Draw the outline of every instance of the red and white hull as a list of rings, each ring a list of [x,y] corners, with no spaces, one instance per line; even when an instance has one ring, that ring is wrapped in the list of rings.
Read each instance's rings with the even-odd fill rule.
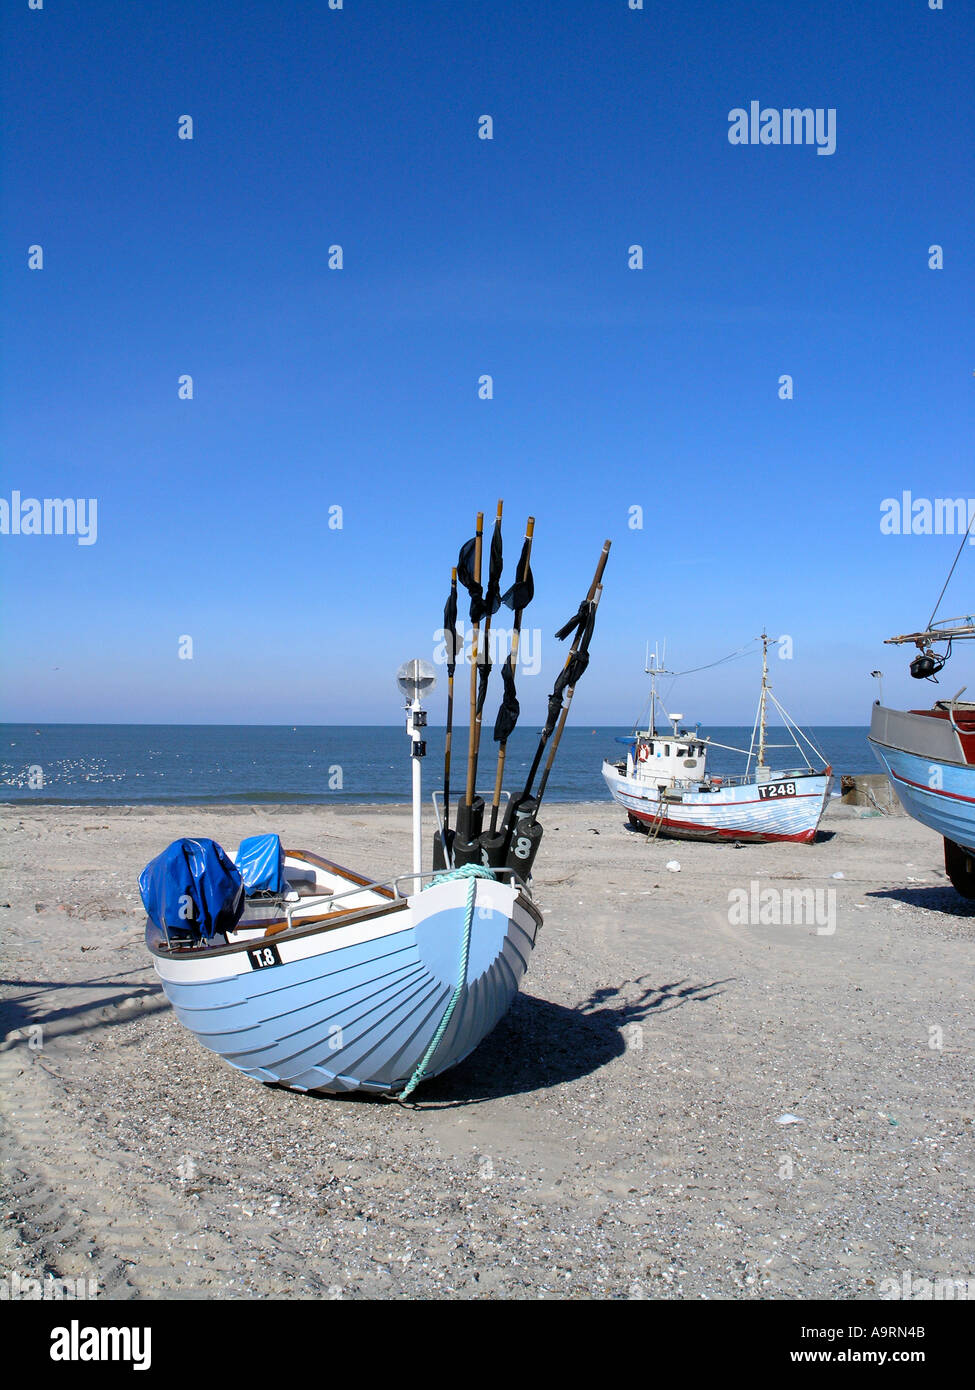
[[[829,797],[832,781],[831,770],[770,772],[766,780],[731,784],[708,784],[682,788],[657,785],[640,776],[627,775],[626,766],[605,761],[602,772],[612,795],[627,811],[632,822],[644,824],[654,834],[685,839],[813,842]]]

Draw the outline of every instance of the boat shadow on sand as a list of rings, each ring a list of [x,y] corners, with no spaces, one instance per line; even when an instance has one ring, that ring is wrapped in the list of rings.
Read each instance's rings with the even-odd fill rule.
[[[507,1015],[470,1056],[449,1071],[424,1083],[414,1099],[423,1108],[455,1107],[553,1087],[599,1070],[631,1047],[643,1045],[642,1022],[692,1003],[703,1003],[721,994],[731,978],[697,984],[686,979],[651,985],[643,975],[614,987],[599,988],[573,1008],[523,993],[517,994]],[[4,1051],[30,1040],[30,1029],[38,1025],[51,1036],[82,1033],[132,1021],[135,1016],[167,1011],[170,1007],[157,984],[144,982],[145,972],[141,969],[87,981],[0,981],[25,993],[0,1001],[0,1050]],[[314,1101],[377,1104],[386,1099],[360,1091],[341,1096],[308,1093]],[[70,1001],[58,1007],[58,995],[72,990]],[[127,978],[142,975],[142,982]]]
[[[23,992],[0,999],[0,1050],[6,1050],[29,1036],[27,1030],[38,1027],[53,1036],[84,1033],[96,1029],[103,1029],[132,1021],[134,1017],[166,1010],[170,1007],[157,983],[146,980],[147,968],[140,967],[134,970],[86,981],[16,980],[0,980],[0,987]],[[142,977],[139,982],[131,981],[130,976]],[[61,1005],[59,1001],[67,997],[71,1001]]]
[[[922,885],[898,887],[868,891],[864,896],[868,898],[891,900],[913,908],[959,918],[975,918],[975,900],[963,898],[951,885],[926,884]]]
[[[645,975],[616,987],[599,988],[575,1007],[568,1007],[522,992],[516,995],[510,1010],[493,1031],[465,1060],[441,1075],[424,1082],[411,1099],[424,1109],[461,1106],[550,1088],[595,1072],[620,1056],[630,1047],[644,1045],[639,1026],[647,1019],[693,1003],[705,1002],[721,994],[729,979],[697,984],[685,979],[662,984],[649,984]],[[375,1104],[384,1098],[354,1092],[343,1100]]]

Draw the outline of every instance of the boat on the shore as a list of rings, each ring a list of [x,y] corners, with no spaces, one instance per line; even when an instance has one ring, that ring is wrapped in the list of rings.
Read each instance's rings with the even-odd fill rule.
[[[282,875],[272,891],[248,897],[238,923],[208,937],[148,922],[147,943],[165,992],[179,1019],[204,1045],[253,1078],[303,1091],[396,1093],[405,1089],[424,1057],[423,1077],[432,1077],[466,1057],[504,1016],[526,970],[542,920],[528,887],[509,872],[458,876],[406,876],[379,883],[306,850],[282,850]],[[464,942],[468,946],[460,992],[445,1027],[441,1027],[458,986],[458,967]],[[212,849],[198,840],[196,855],[205,875],[212,867]]]
[[[960,699],[968,687],[961,688],[952,698],[938,700],[931,708],[900,710],[884,706],[878,698],[873,707],[868,741],[907,814],[943,837],[945,870],[955,889],[965,898],[975,898],[975,703]],[[886,639],[891,644],[914,644],[920,653],[911,661],[911,674],[918,679],[934,679],[950,656],[953,642],[975,639],[975,617],[970,615],[929,625],[923,630]],[[945,652],[936,651],[937,644],[946,644]]]
[[[413,871],[382,879],[347,869],[312,851],[283,848],[277,834],[249,837],[232,855],[205,838],[177,840],[148,865],[138,881],[147,912],[146,941],[166,995],[183,1025],[205,1046],[254,1079],[299,1090],[332,1093],[362,1091],[404,1098],[420,1083],[463,1060],[505,1015],[526,971],[543,917],[532,899],[531,871],[542,833],[536,813],[577,680],[585,669],[609,542],[605,544],[589,594],[561,635],[576,634],[552,695],[531,774],[522,795],[505,800],[501,785],[505,744],[518,716],[514,679],[521,614],[533,591],[530,569],[531,522],[510,599],[515,625],[495,736],[501,747],[493,793],[475,793],[481,716],[490,668],[477,658],[480,621],[485,618],[485,636],[501,598],[500,503],[487,590],[481,587],[482,516],[455,572],[448,609],[448,739],[433,870],[422,870],[420,761],[425,753],[423,696],[435,686],[435,668],[420,659],[405,663],[396,678],[406,701],[413,784]],[[454,673],[460,640],[454,625],[458,572],[472,595],[471,715],[466,793],[458,798],[455,828],[448,833],[450,744]],[[551,739],[549,758],[537,793],[532,782]]]
[[[619,741],[627,747],[625,759],[605,759],[601,772],[613,797],[627,812],[630,824],[655,836],[705,840],[813,842],[828,800],[832,781],[832,768],[822,759],[818,768],[809,761],[800,740],[819,758],[818,751],[795,724],[773,694],[768,678],[768,648],[770,639],[763,632],[763,671],[759,704],[750,748],[730,750],[748,754],[745,773],[726,777],[708,774],[709,749],[726,746],[681,726],[682,714],[666,715],[672,726],[668,731],[657,727],[657,679],[670,673],[649,658],[646,669],[651,678],[648,726]],[[777,708],[793,747],[804,763],[777,769],[768,765],[768,704]]]

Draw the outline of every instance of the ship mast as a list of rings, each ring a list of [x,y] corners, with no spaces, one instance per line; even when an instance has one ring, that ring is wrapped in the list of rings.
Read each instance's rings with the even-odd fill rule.
[[[656,689],[656,681],[658,676],[673,675],[666,668],[666,642],[662,658],[658,653],[655,644],[655,651],[653,663],[649,658],[649,645],[647,642],[645,665],[645,672],[651,679],[649,728],[647,732],[651,738],[656,738],[655,716],[657,696]]]
[[[768,661],[767,657],[768,645],[768,635],[763,631],[761,638],[763,645],[763,665],[762,682],[759,707],[759,746],[756,766],[765,767],[765,756],[767,721],[767,693],[769,688],[768,675]]]

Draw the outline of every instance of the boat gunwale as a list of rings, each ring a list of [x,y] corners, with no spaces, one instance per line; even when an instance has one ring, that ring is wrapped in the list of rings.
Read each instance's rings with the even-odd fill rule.
[[[212,959],[252,950],[271,938],[276,946],[283,941],[291,941],[318,933],[336,930],[407,909],[412,899],[408,897],[396,898],[394,894],[391,901],[338,913],[334,912],[318,914],[313,918],[306,918],[288,928],[274,932],[269,938],[267,930],[261,935],[217,946],[182,943],[175,946],[146,939],[146,944],[151,954],[168,961]],[[523,887],[517,888],[516,904],[520,903],[535,920],[537,931],[543,924],[543,916]],[[364,885],[375,890],[379,887],[364,880]],[[275,921],[271,921],[266,926],[273,926]]]
[[[906,756],[916,758],[920,761],[970,772],[973,768],[973,764],[968,762],[960,762],[956,760],[939,757],[933,758],[925,754],[901,747],[897,744],[885,742],[869,733],[867,733],[867,742],[878,749],[885,749]],[[918,713],[914,711],[903,711],[900,713]]]
[[[924,754],[900,747],[896,744],[886,743],[868,734],[866,741],[878,749],[884,749],[928,763],[935,763],[940,766],[953,768],[962,771],[972,772],[974,764],[943,758],[932,758]]]
[[[699,779],[674,779],[670,785],[664,785],[664,789],[707,795],[718,793],[727,788],[773,785],[781,781],[795,781],[812,778],[833,777],[832,764],[828,764],[819,770],[808,766],[800,769],[772,770],[768,780],[759,782],[753,774],[708,775]],[[607,766],[613,768],[623,781],[639,786],[648,785],[659,791],[661,785],[651,778],[637,778],[626,771],[626,763],[604,759],[604,774]]]
[[[372,881],[361,874],[311,851],[285,848],[284,853],[285,858],[299,859],[317,868],[336,873],[356,886],[370,889],[391,900],[395,900],[397,895],[384,884]]]

